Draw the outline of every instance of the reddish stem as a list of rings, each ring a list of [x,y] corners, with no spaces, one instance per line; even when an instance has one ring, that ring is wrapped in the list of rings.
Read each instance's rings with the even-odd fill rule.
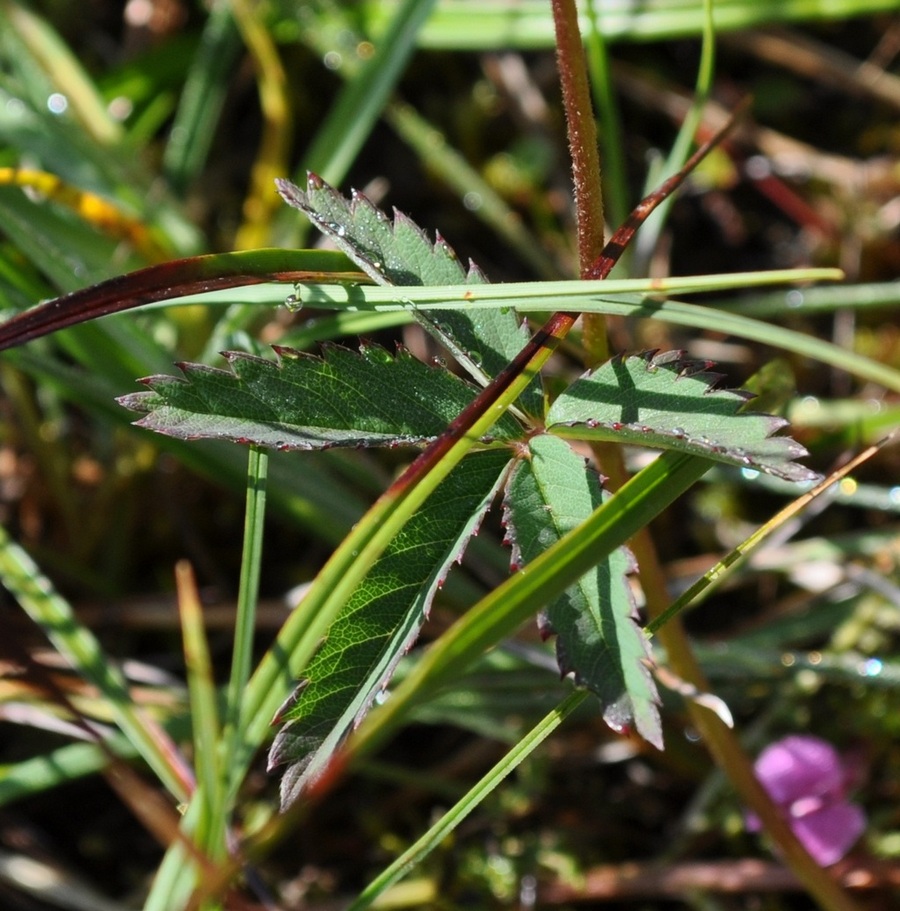
[[[603,204],[598,140],[593,111],[575,0],[552,0],[558,64],[572,164],[577,226],[580,277],[586,278],[584,271],[603,250],[604,242]]]

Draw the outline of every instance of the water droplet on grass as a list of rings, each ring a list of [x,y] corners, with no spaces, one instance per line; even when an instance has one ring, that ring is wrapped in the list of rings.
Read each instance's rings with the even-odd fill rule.
[[[883,662],[877,658],[870,658],[860,663],[858,671],[861,676],[870,677],[874,677],[880,675],[883,669]]]
[[[47,108],[52,113],[58,115],[65,113],[68,108],[69,104],[68,98],[62,93],[55,92],[50,95],[47,100]]]
[[[474,191],[468,191],[463,198],[463,204],[468,211],[476,211],[481,208],[483,201],[481,194]]]

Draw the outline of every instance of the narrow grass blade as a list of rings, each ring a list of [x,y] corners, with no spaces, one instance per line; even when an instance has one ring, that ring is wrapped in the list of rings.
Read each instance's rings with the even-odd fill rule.
[[[481,306],[513,306],[520,312],[544,312],[549,308],[563,307],[580,311],[635,318],[652,318],[675,324],[706,329],[714,322],[717,331],[740,338],[746,338],[823,362],[863,379],[876,383],[900,393],[900,371],[832,343],[782,326],[732,313],[674,300],[665,301],[616,299],[598,284],[592,289],[587,282],[556,283],[543,298],[532,298],[526,287],[516,288],[512,284],[479,286],[476,293],[466,287],[436,289],[360,287],[354,306],[359,307],[361,299],[377,311],[398,308],[440,309],[448,305],[473,308]],[[304,298],[317,305],[327,300],[341,300],[341,290],[308,289]],[[609,281],[602,284],[621,288],[625,294],[629,286],[622,282]]]
[[[318,277],[329,281],[329,274],[336,280],[365,280],[342,254],[325,251],[294,251],[271,249],[191,257],[141,269],[68,294],[19,314],[0,326],[0,350],[22,344],[49,333],[86,321],[146,304],[213,288],[230,288],[261,282],[282,281],[291,282]]]
[[[133,704],[124,679],[112,661],[105,655],[93,634],[78,622],[70,606],[53,589],[52,585],[27,554],[0,528],[0,581],[41,629],[56,648],[83,677],[98,688],[118,726],[166,787],[179,800],[186,800],[192,788],[192,774],[165,733]]]
[[[163,158],[163,171],[176,192],[183,192],[202,169],[212,143],[227,91],[227,84],[241,48],[240,36],[229,4],[221,3],[211,7],[199,45],[183,88]]]
[[[383,23],[375,54],[352,76],[317,133],[312,145],[304,157],[304,169],[320,174],[327,182],[336,183],[342,181],[380,114],[414,51],[419,33],[435,6],[435,0],[403,0],[394,7],[389,23]]]
[[[587,694],[582,690],[572,693],[519,741],[495,766],[424,834],[374,880],[363,891],[349,907],[348,911],[360,911],[371,906],[381,896],[433,850],[507,777],[583,702]]]
[[[80,778],[100,772],[108,766],[109,758],[103,750],[93,743],[72,743],[19,762],[0,765],[0,807],[74,781]],[[115,753],[123,758],[131,758],[137,755],[126,738],[120,737],[117,742],[107,739],[107,744]]]
[[[884,440],[879,443],[869,447],[827,477],[813,488],[798,497],[760,527],[736,547],[677,598],[668,609],[648,623],[645,629],[646,635],[652,635],[683,610],[713,592],[728,576],[737,564],[794,516],[801,512],[815,499],[829,490],[837,482],[848,475],[878,452],[890,440]]]
[[[38,16],[19,4],[5,0],[0,6],[0,17],[7,19],[8,37],[14,36],[23,46],[18,56],[29,58],[43,68],[47,78],[57,90],[65,93],[69,106],[85,131],[101,144],[113,145],[122,139],[121,126],[113,121],[93,82],[68,46],[49,25],[46,19]]]
[[[553,47],[553,26],[549,4],[544,0],[454,0],[440,3],[418,39],[423,47],[446,50],[492,51],[500,46],[524,50],[549,49]],[[696,37],[702,33],[705,17],[702,5],[695,0],[650,0],[637,6],[623,0],[604,0],[598,22],[609,41],[647,42],[687,36]],[[896,12],[896,0],[780,0],[776,3],[760,3],[753,0],[715,0],[716,28],[721,31],[796,22],[823,20],[834,21],[879,12]],[[398,0],[363,0],[361,12],[375,29],[392,14]],[[590,24],[585,20],[582,30],[587,33]]]
[[[221,726],[211,659],[204,624],[202,607],[193,570],[185,560],[175,566],[176,587],[190,705],[197,784],[209,798],[217,793],[220,781],[218,743]],[[217,811],[219,807],[211,806],[210,810]]]
[[[227,690],[225,717],[227,726],[233,729],[239,715],[241,701],[251,672],[253,639],[256,631],[256,612],[262,568],[263,534],[266,506],[269,456],[266,452],[251,446],[248,463],[248,478],[241,569],[231,668]]]

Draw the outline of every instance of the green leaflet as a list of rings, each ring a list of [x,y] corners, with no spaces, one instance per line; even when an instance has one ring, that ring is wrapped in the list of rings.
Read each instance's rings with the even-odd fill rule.
[[[410,285],[481,284],[487,282],[484,274],[472,262],[466,271],[451,247],[438,235],[435,243],[407,216],[395,209],[393,221],[365,197],[354,190],[349,201],[317,176],[309,174],[306,192],[283,178],[276,181],[279,192],[288,204],[299,209],[346,254],[379,285]],[[525,344],[530,335],[520,317],[512,309],[468,312],[457,311],[414,312],[422,326],[448,349],[473,378],[483,384],[507,365]],[[541,415],[543,408],[540,384],[536,379],[519,399],[520,406],[530,414]]]
[[[645,739],[662,749],[662,734],[655,687],[644,662],[648,655],[648,643],[635,622],[635,608],[627,578],[634,565],[629,551],[619,547],[545,608],[543,620],[549,634],[556,634],[557,656],[562,674],[573,673],[577,682],[590,688],[601,699],[605,721],[618,732],[633,725]],[[530,438],[528,455],[515,463],[504,499],[504,513],[515,566],[527,564],[588,518],[604,498],[597,476],[573,450],[569,444],[546,433]]]
[[[509,460],[508,451],[489,451],[470,455],[444,480],[383,553],[354,592],[306,670],[303,681],[275,720],[286,723],[277,734],[269,755],[269,769],[288,763],[281,785],[282,805],[286,807],[321,774],[347,734],[360,722],[379,689],[386,686],[400,658],[411,645],[451,564],[460,558],[470,537],[474,534],[497,489]]]
[[[788,423],[780,417],[740,411],[752,395],[742,391],[715,389],[719,376],[706,372],[710,364],[686,361],[680,351],[657,355],[615,357],[568,387],[551,405],[546,419],[547,430],[567,439],[604,440],[682,451],[745,468],[753,468],[790,481],[811,481],[818,475],[793,460],[807,455],[805,448],[790,438],[772,435]]]
[[[224,439],[280,449],[316,449],[340,446],[372,446],[420,443],[438,436],[472,399],[475,389],[443,368],[427,366],[402,349],[395,357],[379,346],[363,345],[359,354],[343,347],[328,346],[323,357],[277,347],[278,362],[236,352],[226,354],[231,371],[198,364],[180,364],[185,377],[155,376],[142,380],[152,391],[132,393],[118,399],[123,406],[146,414],[137,425],[183,439],[207,438]],[[516,419],[506,415],[494,426],[495,438],[511,438],[522,434]]]

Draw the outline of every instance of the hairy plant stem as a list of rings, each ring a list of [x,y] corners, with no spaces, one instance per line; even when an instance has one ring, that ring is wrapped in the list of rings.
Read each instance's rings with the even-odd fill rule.
[[[572,163],[580,278],[588,278],[591,265],[601,254],[604,246],[604,215],[598,140],[584,50],[579,29],[577,8],[574,0],[552,0],[557,48],[557,60],[567,124],[568,138]],[[605,316],[597,314],[582,314],[583,333],[582,340],[586,353],[586,362],[589,367],[605,362],[609,357]]]

